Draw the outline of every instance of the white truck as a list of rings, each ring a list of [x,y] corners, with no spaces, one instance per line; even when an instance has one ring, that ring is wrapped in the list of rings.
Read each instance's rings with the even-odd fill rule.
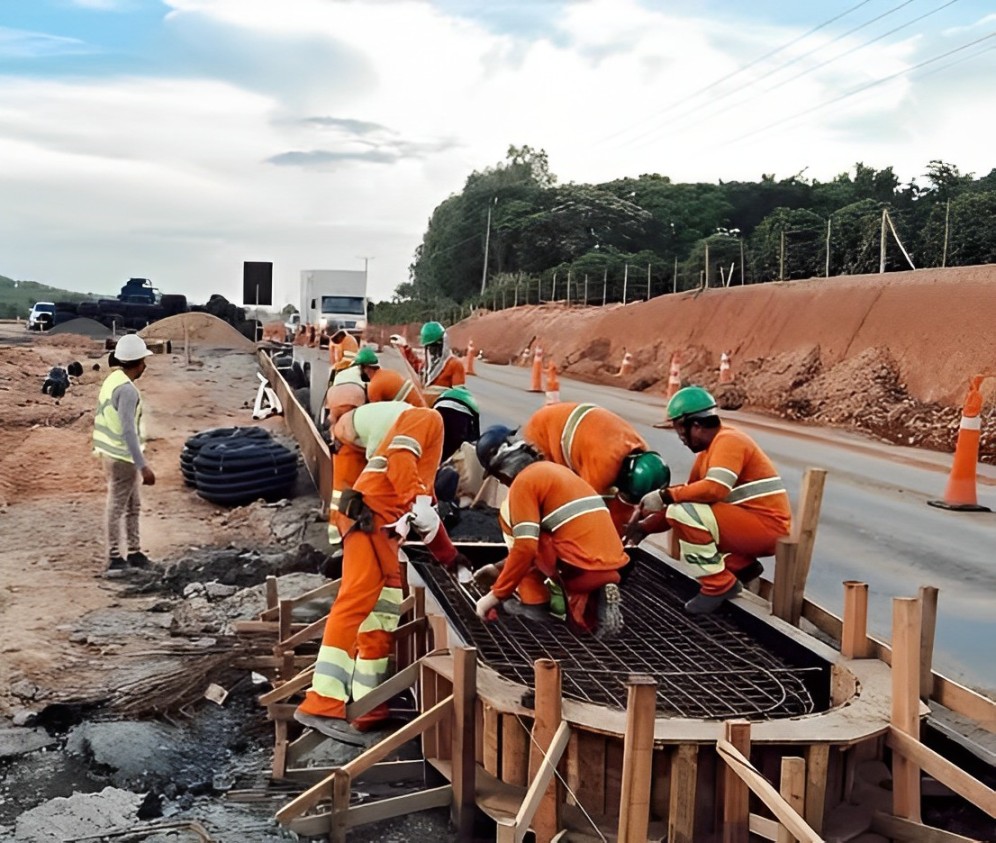
[[[341,327],[360,340],[367,326],[368,303],[366,271],[340,270],[301,270],[301,280],[300,321],[318,326],[330,334]]]

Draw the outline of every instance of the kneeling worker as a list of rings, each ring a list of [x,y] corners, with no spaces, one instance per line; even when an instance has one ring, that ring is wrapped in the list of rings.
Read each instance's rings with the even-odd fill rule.
[[[631,537],[638,542],[648,533],[675,530],[682,561],[689,565],[700,583],[700,593],[685,604],[687,612],[706,615],[743,590],[740,581],[746,582],[759,576],[763,569],[757,557],[774,555],[777,539],[790,533],[791,511],[787,490],[770,459],[748,435],[721,422],[714,397],[701,386],[681,388],[669,401],[666,414],[684,445],[697,455],[686,484],[665,487],[647,494],[641,502],[641,511],[632,525]]]
[[[499,567],[494,585],[476,604],[477,615],[488,620],[503,600],[505,611],[529,617],[544,617],[551,596],[544,580],[551,579],[565,591],[568,626],[575,632],[593,633],[601,639],[615,636],[623,629],[619,572],[629,561],[604,501],[589,484],[565,467],[544,460],[532,446],[514,437],[513,431],[500,425],[485,430],[478,442],[477,454],[486,471],[509,488],[507,529],[511,531],[512,541],[508,557]],[[508,600],[518,590],[521,603]]]

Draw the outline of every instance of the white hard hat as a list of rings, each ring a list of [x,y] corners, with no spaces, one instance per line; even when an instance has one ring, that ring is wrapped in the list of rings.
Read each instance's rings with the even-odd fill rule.
[[[115,357],[122,362],[135,362],[153,354],[147,347],[143,339],[136,334],[127,334],[119,339],[113,352]]]

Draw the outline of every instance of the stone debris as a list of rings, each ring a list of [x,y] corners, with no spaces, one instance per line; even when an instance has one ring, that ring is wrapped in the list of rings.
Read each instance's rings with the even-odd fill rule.
[[[17,819],[14,839],[23,843],[62,843],[66,840],[109,832],[123,828],[128,828],[136,823],[138,810],[144,799],[144,795],[108,786],[98,793],[78,793],[68,797],[57,797],[23,813]]]

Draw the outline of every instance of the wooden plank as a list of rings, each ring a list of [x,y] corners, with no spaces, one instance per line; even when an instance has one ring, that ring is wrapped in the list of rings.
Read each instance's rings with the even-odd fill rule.
[[[437,787],[350,807],[345,818],[346,826],[351,828],[417,812],[450,805],[453,799],[453,787],[448,784]]]
[[[782,538],[777,541],[775,557],[775,568],[772,597],[772,614],[792,625],[798,625],[798,616],[793,616],[795,601],[794,591],[797,580],[798,554],[798,542],[788,538]]]
[[[452,757],[453,743],[453,726],[452,715],[440,719],[437,726],[438,741],[437,746],[437,759],[449,761]],[[452,695],[453,691],[453,683],[440,675],[437,679],[437,696],[444,697]]]
[[[288,742],[287,721],[279,720],[274,723],[275,742],[274,740],[274,753],[272,765],[272,775],[274,779],[282,779],[285,774],[288,746]]]
[[[627,716],[627,725],[624,742],[621,795],[619,805],[619,843],[643,843],[647,840],[650,814],[650,800],[653,759],[654,729],[656,716],[657,682],[650,676],[631,676],[628,681]]]
[[[606,806],[606,785],[605,781],[606,763],[606,738],[599,734],[588,732],[578,732],[578,768],[579,786],[576,790],[579,800],[589,811],[604,815]]]
[[[996,792],[991,788],[900,729],[892,728],[886,737],[886,743],[892,750],[907,759],[916,769],[921,769],[990,816],[996,819]]]
[[[429,710],[435,705],[439,698],[436,685],[438,676],[436,672],[420,661],[420,679],[419,683],[420,699],[420,710],[424,712]],[[424,731],[422,735],[422,745],[423,757],[427,759],[436,759],[438,755],[438,730],[433,727]]]
[[[552,742],[561,725],[562,717],[561,674],[559,664],[551,659],[539,659],[534,663],[535,679],[535,715],[529,752],[529,779],[535,784],[544,765],[544,757],[549,755]],[[531,820],[537,843],[549,843],[560,829],[560,808],[563,803],[563,789],[552,779],[552,771],[546,782],[550,785],[541,792],[543,797],[534,810]]]
[[[893,728],[915,738],[919,737],[919,701],[920,684],[918,675],[920,662],[920,603],[918,598],[893,598],[892,651],[892,689],[891,724]],[[895,755],[892,763],[893,785],[893,813],[897,816],[919,822],[921,817],[920,806],[920,770],[907,756]]]
[[[404,690],[409,688],[417,681],[419,674],[418,662],[397,672],[358,700],[348,704],[346,710],[346,719],[351,721],[371,711],[380,704],[389,700]]]
[[[281,624],[277,621],[251,620],[239,620],[232,623],[232,628],[235,633],[240,635],[263,634],[272,634],[279,633]],[[299,623],[291,625],[291,631],[297,631],[306,628],[307,624]]]
[[[452,697],[448,697],[379,743],[371,747],[339,769],[348,773],[350,777],[356,776],[368,769],[405,743],[418,735],[441,718],[451,713],[453,701]],[[283,824],[313,808],[327,795],[332,784],[334,776],[330,776],[305,791],[280,809],[276,814],[276,819]]]
[[[806,775],[805,768],[805,760],[800,757],[787,756],[782,758],[779,793],[797,815],[801,816],[804,812]],[[795,843],[796,839],[793,833],[780,824],[775,843]]]
[[[693,744],[684,744],[677,747],[672,755],[671,770],[671,790],[669,808],[667,840],[671,843],[695,843],[694,828],[696,793],[698,747]]]
[[[919,597],[921,605],[921,640],[920,663],[920,696],[924,701],[929,700],[933,687],[932,664],[937,614],[938,588],[931,586],[921,586],[919,590]]]
[[[454,739],[452,757],[452,783],[451,819],[460,839],[471,839],[473,834],[476,805],[475,715],[477,650],[469,647],[458,647],[453,649],[454,669]]]
[[[346,843],[346,831],[347,825],[346,818],[348,813],[351,793],[351,782],[350,777],[346,771],[339,769],[332,774],[332,795],[333,799],[330,829],[330,843]]]
[[[798,512],[794,519],[792,535],[797,544],[797,549],[794,582],[792,593],[791,622],[796,626],[801,615],[802,607],[815,541],[827,472],[825,469],[811,467],[805,471],[800,492]]]
[[[749,814],[749,830],[751,834],[758,836],[770,841],[776,841],[778,832],[780,826],[775,820],[753,813]]]
[[[328,620],[328,615],[307,625],[293,624],[292,629],[298,628],[288,639],[282,639],[278,642],[280,647],[291,650],[304,643],[309,642],[322,637]]]
[[[854,659],[868,658],[869,642],[867,632],[868,584],[857,581],[844,581],[844,593],[843,622],[841,635],[841,653],[845,658]]]
[[[310,667],[270,691],[260,695],[257,699],[261,705],[267,705],[285,700],[297,692],[310,687],[315,668]]]
[[[539,815],[540,810],[548,800],[548,791],[555,787],[554,775],[569,740],[571,730],[569,724],[561,721],[550,741],[533,777],[515,821],[515,843],[523,841],[530,826],[533,827],[536,843],[551,843],[559,832],[558,828],[549,833],[543,829]]]
[[[359,775],[354,783],[359,784],[384,783],[389,784],[409,780],[421,780],[424,776],[424,761],[418,760],[380,762]],[[286,778],[303,783],[314,784],[330,776],[339,767],[321,766],[307,767],[287,767]]]
[[[871,822],[871,831],[885,836],[897,843],[981,843],[978,839],[963,836],[959,834],[934,828],[912,821],[896,817],[877,811],[873,816]]]
[[[818,833],[822,834],[826,809],[827,787],[830,747],[826,744],[812,744],[806,750],[806,780],[804,816],[807,823]]]
[[[722,803],[722,843],[749,843],[749,788],[733,772],[728,765],[724,764],[720,776],[723,794]],[[746,757],[750,758],[750,722],[746,720],[733,720],[724,722],[725,739]]]
[[[825,843],[822,839],[791,807],[780,794],[751,764],[748,759],[727,741],[720,739],[717,743],[717,750],[721,756],[741,779],[746,782],[751,791],[769,808],[781,824],[785,826],[801,843]]]
[[[278,584],[277,577],[273,575],[267,575],[265,582],[265,591],[266,605],[267,609],[276,609],[278,606]]]
[[[502,742],[501,729],[503,717],[497,709],[484,703],[483,707],[482,766],[490,774],[498,777],[500,768],[499,751]],[[504,715],[506,717],[514,719],[512,715]],[[516,722],[516,728],[520,728]]]

